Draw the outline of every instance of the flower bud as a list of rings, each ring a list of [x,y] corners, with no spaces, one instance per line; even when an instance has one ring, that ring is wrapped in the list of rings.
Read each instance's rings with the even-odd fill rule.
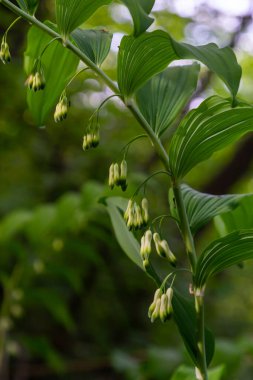
[[[153,301],[149,308],[148,315],[150,319],[153,312],[154,311],[156,306],[157,300],[161,298],[162,292],[160,288],[158,288],[155,293],[154,296],[154,297]]]
[[[161,251],[162,252],[161,256],[167,259],[169,259],[168,260],[172,266],[176,266],[177,262],[177,260],[175,256],[170,249],[168,244],[166,240],[162,240],[160,243]]]
[[[149,219],[148,206],[148,201],[145,197],[142,201],[142,210],[143,222],[146,226],[147,224]]]
[[[145,259],[145,236],[143,235],[141,239],[140,254],[143,260]]]
[[[153,323],[159,316],[160,308],[161,300],[159,297],[156,302],[155,308],[151,316],[151,322]]]
[[[125,191],[127,188],[127,164],[126,160],[124,160],[121,162],[120,169],[120,185],[122,189],[122,191]]]
[[[129,212],[129,214],[127,222],[127,226],[130,231],[131,229],[132,231],[133,227],[135,227],[135,215],[134,210],[132,207]]]
[[[91,148],[93,139],[93,137],[92,133],[88,133],[86,136],[87,140],[87,149]]]
[[[166,294],[168,300],[167,305],[167,317],[169,318],[171,315],[173,311],[172,305],[173,291],[173,287],[172,289],[171,287],[167,289]]]
[[[27,79],[26,82],[27,85],[30,90],[31,90],[33,86],[33,82],[34,78],[32,74],[30,74]]]
[[[88,136],[84,135],[83,140],[83,149],[84,151],[88,149],[87,137]]]
[[[99,144],[100,139],[99,130],[97,129],[98,130],[94,131],[92,139],[92,147],[94,147],[94,148],[98,146]]]
[[[4,64],[6,64],[10,62],[11,61],[11,57],[8,44],[7,43],[5,40],[2,40],[0,52],[0,58]]]
[[[125,159],[123,160],[122,160],[120,168],[120,178],[122,181],[126,181],[127,177],[127,163]]]
[[[176,262],[177,262],[175,255],[172,253],[166,240],[161,240],[161,239],[158,233],[154,233],[153,238],[155,243],[156,251],[160,257],[164,258],[168,260],[172,266],[176,266]]]
[[[143,220],[142,216],[141,207],[135,203],[135,223],[134,225],[136,229],[140,229],[143,225]]]
[[[168,300],[168,296],[165,294],[163,294],[161,298],[161,302],[160,306],[159,315],[162,322],[165,322],[167,318],[167,310]]]
[[[113,162],[110,166],[109,171],[109,178],[108,183],[111,190],[114,188],[114,166]]]
[[[36,91],[43,90],[45,87],[45,80],[44,73],[42,67],[40,67],[39,70],[35,71],[32,72],[28,77],[26,81],[26,86],[27,84],[28,88],[36,92]]]
[[[145,234],[145,253],[148,257],[151,253],[152,248],[151,246],[152,238],[152,234],[151,230],[147,230]]]
[[[118,163],[115,163],[114,166],[114,182],[118,187],[120,180],[120,176],[119,167]]]
[[[64,94],[63,94],[60,99],[57,105],[55,110],[54,117],[55,122],[59,122],[65,120],[67,116],[69,104],[69,102],[66,95]]]
[[[155,243],[156,249],[157,250],[158,250],[159,244],[161,241],[161,240],[160,236],[157,232],[153,234],[153,239]]]
[[[127,223],[127,221],[129,217],[130,211],[133,207],[133,201],[131,198],[128,202],[127,208],[124,214],[124,219]]]

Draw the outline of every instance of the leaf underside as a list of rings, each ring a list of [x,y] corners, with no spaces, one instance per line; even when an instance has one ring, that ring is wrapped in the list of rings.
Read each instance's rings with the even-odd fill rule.
[[[182,185],[181,188],[183,197],[190,226],[192,233],[195,234],[199,229],[205,225],[212,219],[216,216],[225,213],[234,209],[239,206],[241,199],[250,197],[250,194],[218,195],[213,195],[199,192],[186,185]]]
[[[200,288],[205,285],[208,279],[209,278],[227,268],[240,263],[246,260],[253,259],[253,230],[242,230],[233,232],[219,239],[212,242],[204,251],[200,256],[197,263],[196,273],[195,278],[196,286]]]
[[[171,164],[171,169],[175,178],[182,178],[194,167],[199,163],[211,157],[213,153],[225,147],[238,139],[244,134],[253,130],[253,109],[251,106],[241,105],[235,108],[231,107],[230,102],[217,96],[213,96],[203,101],[199,107],[189,112],[180,124],[172,139],[169,153]]]
[[[218,48],[216,44],[211,44],[195,47],[191,45],[177,42],[170,37],[169,33],[159,30],[149,33],[143,33],[136,38],[132,36],[124,36],[121,42],[118,57],[118,82],[121,93],[128,98],[133,94],[150,79],[156,74],[164,70],[172,61],[189,58],[198,60],[204,64],[221,78],[230,90],[233,98],[236,96],[241,78],[241,69],[231,48]]]
[[[112,0],[55,0],[56,8],[56,19],[60,34],[65,37],[69,36],[72,31],[78,27],[88,19],[96,10],[102,6],[110,4]]]
[[[183,66],[171,67],[154,77],[141,88],[136,94],[137,103],[141,112],[151,127],[157,135],[161,135],[166,129],[172,125],[176,118],[184,108],[189,101],[195,90],[197,85],[198,77],[200,66],[197,64]]]
[[[93,62],[99,66],[103,63],[110,51],[111,44],[113,35],[103,30],[92,30],[76,29],[71,35],[76,44],[81,51]]]
[[[127,7],[129,10],[131,14],[133,20],[134,26],[134,35],[137,36],[146,31],[151,24],[153,23],[154,19],[148,15],[151,11],[155,2],[155,0],[121,0]]]

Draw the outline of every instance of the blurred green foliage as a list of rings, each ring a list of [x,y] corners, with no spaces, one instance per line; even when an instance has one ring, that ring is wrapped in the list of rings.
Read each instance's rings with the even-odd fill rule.
[[[172,324],[150,324],[146,314],[155,287],[122,253],[112,233],[109,218],[103,206],[97,202],[99,198],[111,194],[105,185],[110,162],[121,159],[121,148],[142,130],[116,99],[109,101],[101,112],[100,118],[102,143],[95,151],[82,152],[82,136],[89,117],[102,100],[111,93],[89,72],[85,72],[69,88],[72,106],[67,120],[61,125],[54,124],[52,115],[44,128],[35,127],[26,105],[25,74],[22,69],[28,25],[20,23],[9,35],[14,60],[8,67],[1,65],[0,74],[1,89],[0,94],[0,265],[1,299],[0,337],[3,343],[4,359],[3,379],[117,380],[167,380],[183,360],[186,365],[190,363]],[[213,365],[226,364],[224,380],[252,379],[253,367],[253,343],[252,328],[253,320],[252,263],[246,263],[243,269],[233,268],[212,280],[207,297],[207,323],[218,337]],[[123,33],[130,33],[132,29],[126,8],[121,4],[98,10],[86,23],[87,28],[100,26],[115,34],[113,49],[105,63],[105,71],[115,80],[115,58],[118,40]],[[208,13],[198,10],[191,16],[182,17],[167,7],[153,13],[157,17],[155,27],[161,27],[170,32],[174,38],[194,42],[194,30],[202,24],[201,16],[208,18]],[[131,195],[137,185],[159,166],[147,141],[141,140],[134,143],[129,152],[128,163],[130,170],[129,187],[125,196]],[[187,182],[200,190],[207,187],[225,167],[229,165],[241,144],[237,144],[216,155],[210,160],[201,164],[188,175]],[[151,203],[154,217],[164,212],[164,208],[168,206],[166,177],[152,179],[147,190]],[[240,95],[242,99],[252,102],[252,55],[239,44],[235,47],[244,72]],[[248,166],[230,187],[230,192],[253,192],[252,176],[253,156]],[[182,262],[180,237],[176,235],[173,223],[165,222],[162,228],[169,236],[172,245]],[[207,39],[224,45],[232,36],[222,24],[218,33],[213,26]],[[212,77],[209,84],[195,101],[214,91],[221,95],[227,94],[220,81]],[[41,2],[39,12],[42,19],[54,19],[53,2]],[[13,15],[1,6],[0,22],[1,34],[13,19]],[[199,233],[199,247],[204,247],[216,233],[212,227]],[[112,194],[116,196],[121,193],[114,189]],[[202,78],[207,73],[202,68]],[[234,17],[239,24],[240,18]]]

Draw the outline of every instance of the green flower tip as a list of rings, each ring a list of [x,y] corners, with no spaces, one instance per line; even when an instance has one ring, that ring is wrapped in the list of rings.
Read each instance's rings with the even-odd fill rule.
[[[120,165],[117,163],[112,163],[110,166],[109,171],[109,175],[108,184],[111,189],[113,189],[115,185],[121,187],[122,191],[125,191],[127,188],[127,164],[126,160],[123,160]]]
[[[0,58],[3,63],[6,64],[10,63],[11,59],[11,56],[8,44],[7,44],[6,40],[3,39],[1,45],[0,54]]]

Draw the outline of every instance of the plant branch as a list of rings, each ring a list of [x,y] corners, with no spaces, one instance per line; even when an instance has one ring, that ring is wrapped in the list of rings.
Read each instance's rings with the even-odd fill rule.
[[[1,3],[16,14],[23,17],[26,20],[54,38],[61,40],[64,46],[71,51],[77,56],[100,77],[111,90],[117,94],[120,92],[116,84],[92,61],[72,43],[69,40],[63,41],[63,37],[59,34],[40,21],[34,16],[28,14],[8,0],[0,0]],[[169,160],[166,152],[159,139],[146,120],[135,105],[132,103],[126,104],[121,96],[120,98],[139,122],[143,128],[148,134],[150,138],[159,157],[165,166],[166,170],[170,171]]]
[[[19,16],[21,16],[26,20],[54,38],[60,40],[64,46],[71,51],[94,72],[98,75],[113,92],[119,96],[122,101],[142,127],[149,137],[156,153],[165,167],[166,171],[170,173],[170,164],[168,155],[160,140],[132,100],[124,101],[123,97],[118,95],[119,94],[119,90],[116,84],[92,61],[77,47],[68,40],[66,40],[59,34],[40,21],[35,17],[28,14],[8,0],[0,0],[2,4]],[[194,281],[194,276],[197,260],[194,242],[191,232],[187,215],[180,187],[177,183],[173,183],[174,192],[180,220],[180,226],[186,249],[190,262]],[[198,369],[201,375],[200,380],[207,380],[206,360],[205,351],[204,316],[203,298],[195,295],[195,307],[197,315],[198,355]]]

